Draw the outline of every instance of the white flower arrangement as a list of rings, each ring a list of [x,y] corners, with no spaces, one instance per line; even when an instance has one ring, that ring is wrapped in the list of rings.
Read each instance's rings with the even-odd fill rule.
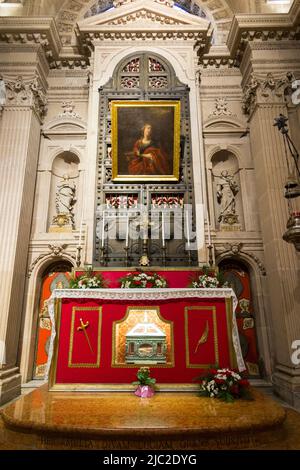
[[[121,288],[166,288],[168,285],[166,279],[155,273],[143,273],[133,274],[129,273],[128,275],[121,279]]]
[[[222,369],[212,369],[207,372],[205,376],[200,377],[200,396],[204,396],[212,398],[218,398],[228,402],[234,401],[234,399],[239,398],[251,399],[251,395],[249,391],[249,384],[248,380],[244,378],[237,372],[227,368]]]
[[[192,281],[190,285],[192,288],[209,288],[228,287],[228,283],[223,281],[222,277],[222,273],[215,274],[211,271],[209,269],[207,266],[203,266],[202,270],[203,272],[204,273],[198,275],[196,278],[192,279]]]
[[[205,274],[200,276],[199,276],[198,280],[192,282],[192,287],[197,288],[215,288],[219,287],[219,280],[215,277],[209,276]]]
[[[106,287],[106,282],[103,278],[101,274],[95,274],[92,269],[93,268],[87,268],[84,273],[78,276],[74,274],[70,277],[69,287],[75,289],[93,289]]]

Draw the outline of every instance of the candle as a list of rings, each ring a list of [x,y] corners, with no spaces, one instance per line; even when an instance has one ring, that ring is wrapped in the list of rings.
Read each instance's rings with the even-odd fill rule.
[[[187,209],[186,214],[186,230],[187,242],[187,246],[190,247],[190,235],[189,218],[189,213]]]
[[[210,226],[210,222],[208,212],[207,210],[207,218],[208,234],[208,243],[210,247],[211,245],[211,235]]]
[[[129,244],[129,215],[127,215],[126,233],[126,248],[128,248]]]
[[[162,246],[165,247],[165,233],[164,218],[164,214],[162,211]]]
[[[102,232],[101,239],[102,241],[101,246],[104,247],[104,238],[105,232],[104,234],[105,226],[105,215],[103,210],[102,228]]]

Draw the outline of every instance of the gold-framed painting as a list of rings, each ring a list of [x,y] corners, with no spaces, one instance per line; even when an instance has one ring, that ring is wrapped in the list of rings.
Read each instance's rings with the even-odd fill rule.
[[[135,101],[111,101],[112,125],[112,178],[114,182],[141,181],[179,181],[180,143],[180,101],[176,100],[162,101]]]

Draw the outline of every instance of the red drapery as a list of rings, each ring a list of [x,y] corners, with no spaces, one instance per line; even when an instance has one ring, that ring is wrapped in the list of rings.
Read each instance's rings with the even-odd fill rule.
[[[114,324],[125,318],[128,307],[158,307],[161,319],[171,322],[172,331],[170,344],[172,360],[165,365],[149,365],[153,375],[159,383],[192,383],[193,379],[209,366],[216,365],[223,367],[233,367],[231,335],[231,315],[224,299],[191,299],[146,301],[142,300],[134,301],[79,299],[61,299],[61,320],[58,326],[58,337],[59,342],[55,383],[74,383],[113,384],[130,383],[135,380],[136,372],[140,365],[116,364],[114,360],[115,350],[118,345],[114,333]],[[80,319],[85,323],[90,322],[86,330],[88,341],[83,331],[77,329],[81,326]]]

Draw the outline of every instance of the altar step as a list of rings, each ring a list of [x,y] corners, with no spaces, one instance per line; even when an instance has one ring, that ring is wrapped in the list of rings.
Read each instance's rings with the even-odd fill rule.
[[[287,412],[277,403],[256,389],[252,390],[254,400],[250,402],[242,400],[229,404],[207,398],[202,398],[190,393],[157,393],[150,399],[139,399],[132,393],[125,393],[49,392],[45,384],[2,410],[3,425],[0,434],[0,448],[37,449],[79,449],[144,450],[267,449],[277,449],[300,448],[300,415],[289,409],[291,416],[286,422]]]

